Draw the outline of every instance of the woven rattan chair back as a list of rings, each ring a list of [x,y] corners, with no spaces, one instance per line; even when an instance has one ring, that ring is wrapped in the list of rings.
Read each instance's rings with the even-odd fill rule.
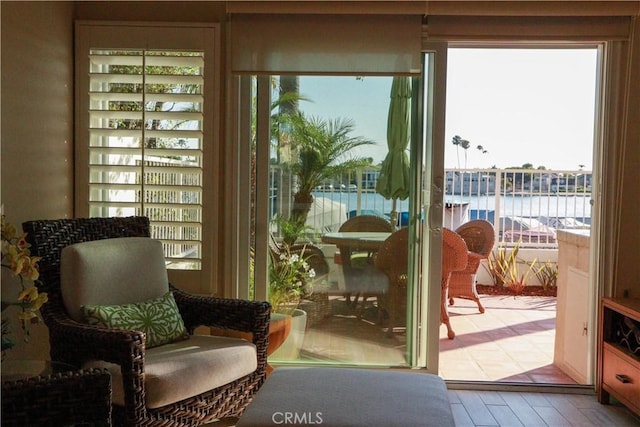
[[[407,276],[408,270],[408,251],[409,247],[408,243],[409,233],[409,228],[403,228],[395,232],[386,239],[379,249],[375,257],[374,262],[375,267],[383,272],[388,278],[389,287],[387,292],[381,299],[381,308],[384,312],[387,330],[391,335],[394,327],[401,327],[406,325]]]
[[[455,232],[462,237],[466,244],[469,251],[480,255],[486,258],[491,252],[493,248],[495,240],[495,234],[493,225],[488,221],[479,219],[470,221],[463,224],[458,227]]]
[[[465,242],[468,248],[468,258],[466,268],[460,271],[453,272],[450,279],[449,288],[449,304],[454,305],[454,298],[459,298],[468,299],[476,302],[480,313],[484,313],[485,310],[480,300],[476,287],[476,274],[482,260],[487,258],[492,252],[495,241],[495,233],[493,225],[489,222],[485,220],[473,220],[459,226],[455,231]]]
[[[359,215],[351,218],[344,222],[339,228],[339,232],[356,232],[360,231],[379,232],[393,232],[393,226],[389,221],[381,217],[370,215]]]
[[[345,299],[349,308],[358,309],[358,302],[362,289],[362,278],[358,276],[362,273],[362,269],[355,266],[351,259],[357,256],[361,264],[370,264],[374,253],[372,252],[355,252],[349,245],[336,245],[339,251],[342,264],[345,287]],[[359,215],[349,219],[340,226],[339,232],[384,232],[393,233],[393,227],[391,223],[384,218],[373,215]],[[363,305],[366,303],[367,293],[363,295]],[[362,310],[357,310],[358,317]],[[355,295],[352,302],[351,295]]]
[[[468,250],[465,241],[456,233],[444,227],[443,232],[442,265],[441,284],[441,323],[445,324],[447,328],[447,334],[449,339],[453,339],[455,334],[450,324],[447,305],[446,303],[449,289],[449,284],[450,278],[453,272],[461,270],[465,268],[467,264],[467,254]]]

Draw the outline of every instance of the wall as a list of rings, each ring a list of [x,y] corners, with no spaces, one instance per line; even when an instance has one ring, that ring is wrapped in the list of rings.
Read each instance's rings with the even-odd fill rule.
[[[2,166],[1,171],[2,204],[8,220],[17,225],[28,219],[53,218],[72,216],[73,164],[73,8],[71,3],[50,2],[1,2],[1,35],[2,39],[1,62],[1,110],[0,135]]]
[[[219,22],[224,20],[226,15],[226,2],[206,1],[159,1],[155,2],[133,1],[117,1],[113,2],[107,1],[102,2],[90,1],[77,1],[75,5],[77,19],[86,20],[133,21],[151,21],[190,22]]]
[[[626,289],[631,297],[640,298],[640,261],[639,257],[640,241],[640,173],[640,31],[640,23],[636,16],[635,31],[631,41],[631,61],[629,71],[629,91],[626,100],[627,114],[626,139],[624,143],[622,181],[620,212],[620,222],[618,234],[618,241],[617,264],[615,271],[614,283],[615,295],[621,297]]]
[[[73,163],[73,8],[70,3],[1,2],[1,35],[2,39],[1,62],[1,120],[0,124],[1,164],[1,198],[7,220],[18,226],[26,219],[72,217]],[[8,310],[2,315],[10,320],[11,335],[17,346],[7,354],[9,358],[48,358],[48,330],[42,325],[32,325],[30,343],[25,345],[15,311]],[[2,285],[2,299],[18,296],[19,284],[8,279],[3,268]]]

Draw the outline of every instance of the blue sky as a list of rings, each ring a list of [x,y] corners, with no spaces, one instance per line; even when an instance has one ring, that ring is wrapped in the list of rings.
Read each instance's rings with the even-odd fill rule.
[[[592,163],[592,153],[597,53],[595,49],[543,49],[450,49],[448,55],[446,128],[445,141],[445,167],[465,166],[464,150],[456,148],[450,141],[455,134],[470,141],[471,147],[467,152],[466,166],[476,168],[520,166],[524,163],[531,163],[535,166],[543,165],[550,169],[577,169],[581,164],[590,170]],[[306,113],[325,118],[348,117],[354,120],[357,134],[378,142],[361,154],[375,158],[376,162],[382,160],[386,152],[386,125],[391,77],[309,77],[305,76],[300,79],[300,92],[314,102],[302,102],[300,106]],[[483,154],[475,148],[481,144],[488,152]]]

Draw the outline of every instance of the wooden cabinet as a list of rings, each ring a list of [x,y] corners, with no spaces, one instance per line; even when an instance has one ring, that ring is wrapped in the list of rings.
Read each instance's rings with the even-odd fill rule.
[[[619,299],[603,298],[601,305],[599,338],[598,391],[598,398],[601,403],[608,403],[611,396],[617,399],[634,412],[640,415],[640,335],[640,316],[640,299]]]

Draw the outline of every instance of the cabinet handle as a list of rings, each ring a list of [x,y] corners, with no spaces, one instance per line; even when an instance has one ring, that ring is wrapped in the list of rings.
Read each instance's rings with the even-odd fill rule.
[[[615,376],[617,380],[624,384],[631,383],[631,379],[626,375],[622,374],[616,374]]]

